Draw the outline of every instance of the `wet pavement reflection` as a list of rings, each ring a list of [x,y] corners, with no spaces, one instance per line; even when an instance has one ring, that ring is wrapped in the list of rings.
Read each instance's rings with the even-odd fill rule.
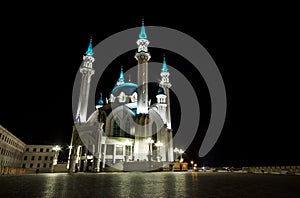
[[[72,174],[64,173],[44,173],[28,175],[6,175],[0,176],[0,197],[28,197],[32,198],[53,197],[112,197],[300,197],[300,176],[286,175],[270,175],[231,173],[212,173],[190,172],[121,172],[119,173],[76,173]]]

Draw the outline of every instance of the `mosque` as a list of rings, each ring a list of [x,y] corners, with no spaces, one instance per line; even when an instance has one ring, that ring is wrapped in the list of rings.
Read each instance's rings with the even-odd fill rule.
[[[171,86],[169,79],[170,74],[164,57],[160,74],[161,77],[156,97],[156,103],[152,104],[148,97],[148,62],[152,56],[148,50],[149,41],[146,33],[146,29],[143,21],[137,41],[137,50],[134,56],[138,63],[137,76],[137,83],[130,82],[126,82],[122,67],[118,80],[106,100],[103,100],[101,96],[92,114],[88,116],[87,111],[90,83],[94,73],[93,64],[95,60],[93,51],[92,40],[91,38],[87,51],[83,57],[83,63],[80,67],[81,77],[81,82],[77,112],[73,128],[71,142],[69,148],[68,168],[69,172],[86,171],[98,172],[108,170],[109,166],[121,170],[131,169],[138,170],[149,170],[149,164],[153,167],[165,164],[174,160],[173,151],[173,137],[171,124],[170,101],[169,90]]]

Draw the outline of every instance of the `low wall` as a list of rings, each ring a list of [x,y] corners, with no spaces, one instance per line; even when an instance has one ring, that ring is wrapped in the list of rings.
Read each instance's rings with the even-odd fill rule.
[[[264,173],[275,174],[289,174],[300,175],[300,166],[255,166],[253,167],[244,167],[241,169],[245,172],[254,173],[266,174]]]
[[[6,167],[1,167],[0,169],[0,173],[1,175],[12,174],[21,174],[25,173],[25,169],[24,168],[20,168]]]

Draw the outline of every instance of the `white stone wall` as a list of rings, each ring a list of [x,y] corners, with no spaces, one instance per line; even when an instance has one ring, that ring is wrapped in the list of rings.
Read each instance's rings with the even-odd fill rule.
[[[23,142],[11,133],[6,129],[0,125],[0,173],[5,175],[4,171],[5,169],[5,172],[10,171],[10,169],[21,168],[22,156],[23,153],[25,148],[25,143]]]
[[[26,168],[26,172],[35,172],[38,168],[40,172],[51,172],[53,167],[53,163],[55,156],[55,151],[52,150],[53,146],[54,145],[27,145],[24,154],[23,152],[22,164],[22,168]]]

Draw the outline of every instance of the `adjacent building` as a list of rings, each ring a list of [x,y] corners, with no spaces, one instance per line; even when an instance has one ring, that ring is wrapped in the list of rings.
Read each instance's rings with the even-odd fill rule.
[[[57,163],[57,162],[59,151],[59,150],[54,149],[57,148],[52,146],[54,145],[26,145],[26,148],[24,154],[23,152],[22,166],[26,171],[27,172],[52,172],[54,171],[54,167]]]
[[[35,172],[56,172],[56,167],[58,163],[58,159],[60,148],[59,146],[47,145],[27,145],[19,139],[6,129],[0,125],[0,174],[30,173]],[[65,166],[65,171],[67,170]]]
[[[26,144],[11,133],[5,128],[4,127],[0,125],[0,172],[1,174],[8,173],[14,173],[21,167],[22,159]]]

